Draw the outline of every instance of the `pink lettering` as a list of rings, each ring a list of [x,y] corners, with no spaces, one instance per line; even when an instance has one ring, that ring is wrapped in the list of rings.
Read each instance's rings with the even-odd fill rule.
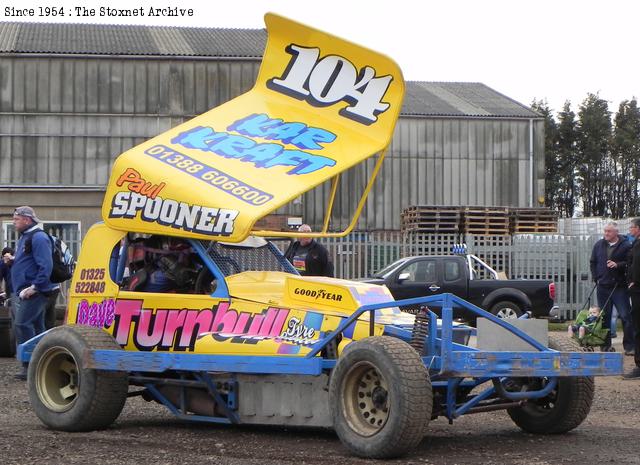
[[[141,349],[150,349],[159,344],[162,338],[167,314],[166,310],[158,310],[155,316],[150,310],[143,310],[140,316],[135,342],[136,346]]]
[[[170,348],[174,343],[176,333],[179,329],[183,327],[188,310],[170,310],[168,314],[161,345],[166,348]]]
[[[276,338],[279,337],[283,330],[285,321],[289,315],[289,311],[285,309],[278,309],[278,315],[271,329],[269,336]]]
[[[123,346],[127,344],[129,335],[129,329],[132,323],[133,319],[139,316],[142,305],[142,301],[138,300],[118,300],[115,307],[115,314],[118,318],[118,322],[115,333],[115,338],[117,343]]]
[[[213,315],[211,310],[207,309],[202,311],[196,310],[188,310],[187,316],[186,316],[182,334],[179,342],[179,346],[193,348],[193,345],[197,337],[200,333],[207,332],[211,330]]]
[[[101,328],[110,326],[113,324],[115,316],[115,303],[114,299],[106,299],[99,303],[97,302],[90,303],[84,298],[78,305],[76,323],[80,325],[87,325]]]
[[[237,321],[233,330],[233,334],[244,334],[248,322],[250,317],[250,314],[243,312],[239,314]]]
[[[257,335],[264,336],[268,336],[272,325],[273,325],[276,316],[278,312],[278,310],[274,308],[269,308],[265,317],[262,325]]]

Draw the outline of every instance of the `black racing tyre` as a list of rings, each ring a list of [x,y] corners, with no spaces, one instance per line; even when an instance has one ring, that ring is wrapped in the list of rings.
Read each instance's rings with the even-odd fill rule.
[[[14,357],[16,349],[16,344],[15,340],[14,333],[11,327],[8,327],[0,329],[0,357]]]
[[[585,419],[590,411],[594,394],[594,377],[559,377],[557,386],[547,397],[540,399],[533,399],[527,402],[521,407],[508,409],[508,413],[516,425],[526,432],[538,434],[560,434],[565,433],[579,426]],[[582,350],[577,342],[571,339],[557,335],[549,335],[549,348],[565,352],[578,352]],[[529,380],[537,384],[538,390],[547,381],[544,377]]]
[[[505,319],[509,319],[518,318],[524,313],[520,305],[512,301],[500,301],[495,304],[490,308],[490,312],[499,318]]]
[[[49,331],[35,347],[28,370],[28,385],[30,402],[36,414],[44,424],[53,429],[65,431],[88,431],[105,428],[112,424],[121,412],[126,400],[128,389],[127,372],[101,371],[82,367],[82,358],[86,350],[103,349],[121,349],[111,336],[98,328],[86,326],[60,326]]]
[[[431,383],[428,372],[417,352],[404,341],[386,336],[366,338],[349,344],[341,355],[331,375],[329,390],[329,399],[334,428],[342,443],[355,455],[368,458],[391,458],[406,454],[421,441],[431,416],[433,400]]]

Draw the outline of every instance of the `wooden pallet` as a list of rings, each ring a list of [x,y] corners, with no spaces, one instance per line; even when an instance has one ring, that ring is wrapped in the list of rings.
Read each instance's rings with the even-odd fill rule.
[[[510,229],[513,234],[534,233],[556,233],[558,229],[558,212],[545,208],[512,208],[510,211]]]
[[[464,232],[471,234],[494,235],[504,235],[509,233],[509,216],[507,207],[488,207],[470,206],[463,208],[463,218],[462,223]]]
[[[459,225],[428,224],[411,224],[409,225],[402,225],[402,232],[413,232],[429,234],[433,233],[456,234],[460,233],[460,229]]]
[[[460,225],[461,214],[460,207],[454,206],[412,206],[403,210],[401,217],[401,230],[405,232],[429,233],[458,234],[461,230]]]

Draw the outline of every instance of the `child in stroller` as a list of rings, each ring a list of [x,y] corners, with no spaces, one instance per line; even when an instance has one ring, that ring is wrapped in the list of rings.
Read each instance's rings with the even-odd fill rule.
[[[599,306],[591,306],[588,310],[584,309],[579,312],[573,325],[569,325],[567,331],[569,336],[577,340],[580,345],[587,350],[593,351],[595,346],[601,346],[605,344],[607,334],[609,330],[602,327],[602,312]]]

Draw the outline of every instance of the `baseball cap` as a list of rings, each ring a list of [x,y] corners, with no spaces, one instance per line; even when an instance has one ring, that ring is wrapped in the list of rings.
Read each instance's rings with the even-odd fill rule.
[[[33,208],[29,206],[20,206],[15,209],[14,214],[17,215],[31,218],[36,222],[41,222],[41,220],[37,217],[35,212]]]

